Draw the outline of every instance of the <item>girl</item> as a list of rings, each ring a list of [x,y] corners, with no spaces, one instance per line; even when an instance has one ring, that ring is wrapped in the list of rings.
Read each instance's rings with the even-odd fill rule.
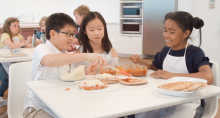
[[[82,45],[79,51],[77,52],[86,53],[90,53],[98,55],[100,55],[105,58],[110,65],[114,65],[113,66],[118,64],[118,56],[117,51],[113,48],[108,36],[107,32],[106,23],[104,19],[100,13],[96,12],[89,12],[83,19],[80,26],[79,39],[79,41]],[[87,66],[90,64],[87,62],[82,62]]]
[[[26,41],[20,33],[19,20],[16,18],[10,17],[12,18],[8,18],[5,22],[0,40],[0,49],[10,49],[19,48],[24,46],[25,47],[31,47],[31,37],[28,37]],[[2,95],[3,97],[5,91],[7,90],[8,86],[8,69],[11,63],[0,63],[0,72],[2,76],[0,76],[1,83],[0,88],[0,101],[4,100],[2,98]]]
[[[31,37],[28,37],[26,41],[23,36],[20,33],[21,30],[19,24],[19,20],[16,18],[10,17],[12,18],[8,18],[5,22],[4,27],[3,25],[3,30],[1,35],[0,46],[1,49],[11,49],[23,47],[23,46],[29,48],[27,47],[31,47]]]
[[[148,68],[157,71],[150,75],[155,78],[158,77],[169,79],[176,76],[192,77],[206,79],[209,85],[213,83],[213,75],[211,69],[212,64],[209,61],[208,57],[206,57],[202,49],[191,44],[188,44],[187,40],[188,40],[193,28],[199,29],[200,33],[200,46],[201,44],[201,28],[204,24],[203,20],[197,17],[193,18],[193,16],[187,12],[177,11],[179,12],[168,13],[165,17],[165,23],[163,36],[166,42],[166,46],[158,53],[156,55],[154,60],[152,64],[147,63],[143,61],[140,57],[136,55],[130,56],[130,58],[133,62],[148,66]],[[200,104],[200,101],[193,102],[184,104],[161,109],[147,112],[135,115],[139,118],[144,117],[151,118],[155,117],[180,118],[192,118],[195,114],[197,108]],[[201,106],[204,107],[204,100],[201,101]]]

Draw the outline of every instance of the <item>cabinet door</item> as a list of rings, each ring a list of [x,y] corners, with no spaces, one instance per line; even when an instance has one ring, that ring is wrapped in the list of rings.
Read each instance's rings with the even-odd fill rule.
[[[142,37],[128,36],[120,36],[119,39],[119,43],[118,50],[119,48],[118,53],[121,54],[135,54],[142,55]]]

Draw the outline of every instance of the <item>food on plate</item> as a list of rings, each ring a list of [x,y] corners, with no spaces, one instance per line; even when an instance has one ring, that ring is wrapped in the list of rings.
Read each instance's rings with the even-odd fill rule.
[[[71,71],[71,73],[68,73],[67,70],[59,70],[59,75],[61,80],[66,81],[74,81],[83,79],[85,75],[85,66],[84,65],[80,65],[80,66]]]
[[[180,91],[188,92],[200,89],[202,87],[204,87],[209,84],[202,82],[194,82],[194,84],[188,88],[187,88]]]
[[[95,79],[99,79],[99,80],[109,83],[107,84],[115,83],[119,82],[119,78],[113,75],[106,73],[102,73],[104,74],[100,74],[96,76],[95,75]]]
[[[99,67],[100,74],[107,73],[111,74],[112,75],[116,75],[116,70],[110,69],[112,68],[104,67]]]
[[[103,89],[107,87],[108,85],[108,83],[103,81],[101,81],[97,79],[92,79],[94,80],[88,80],[83,82],[78,85],[78,86],[80,89],[89,90]]]
[[[190,92],[193,91],[204,88],[209,84],[203,82],[199,82],[185,81],[180,81],[182,82],[177,82],[165,84],[158,86],[158,88],[169,90],[176,91]]]
[[[130,70],[132,76],[138,76],[136,77],[142,76],[146,76],[147,70],[147,66],[141,65],[133,65]]]
[[[176,82],[172,83],[164,84],[160,86],[157,87],[159,88],[169,90],[178,91],[188,88],[194,84],[192,81],[186,81],[182,82]]]
[[[134,78],[127,78],[123,79],[120,79],[120,83],[127,85],[134,85],[145,84],[149,82],[146,80]]]

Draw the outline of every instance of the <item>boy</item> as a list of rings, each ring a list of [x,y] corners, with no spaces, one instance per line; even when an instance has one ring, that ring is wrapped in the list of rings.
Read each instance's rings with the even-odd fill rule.
[[[62,66],[86,60],[94,63],[90,66],[91,67],[86,68],[86,74],[95,74],[97,69],[98,64],[102,66],[106,65],[106,60],[100,56],[90,54],[82,53],[67,53],[66,49],[70,48],[71,44],[72,43],[78,41],[75,37],[74,32],[76,25],[72,18],[69,16],[63,13],[56,13],[49,16],[46,22],[46,36],[48,40],[45,44],[41,44],[35,48],[34,54],[33,58],[32,73],[31,77],[32,81],[36,81],[50,79],[58,79],[58,73],[60,69],[66,69],[60,66]],[[24,112],[23,114],[24,118],[34,117],[37,118],[47,118],[58,117],[30,90],[28,90],[24,104]]]
[[[75,31],[76,35],[77,40],[78,38],[78,34],[80,33],[78,33],[80,29],[80,26],[84,16],[88,13],[90,12],[90,11],[89,7],[85,6],[86,5],[83,5],[79,6],[79,7],[75,9],[73,14],[76,20],[77,26],[77,30],[75,30],[76,32]],[[75,46],[72,48],[68,49],[69,52],[75,51],[76,47]],[[79,45],[81,44],[77,41],[78,42],[72,43],[75,45]]]
[[[83,18],[86,14],[90,12],[90,11],[89,7],[85,6],[86,5],[82,5],[80,6],[74,10],[74,14],[73,14],[76,20],[77,25],[79,25],[80,27]]]

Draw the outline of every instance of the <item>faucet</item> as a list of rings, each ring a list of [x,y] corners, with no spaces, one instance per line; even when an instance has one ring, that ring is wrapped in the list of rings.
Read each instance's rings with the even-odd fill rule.
[[[20,15],[16,18],[19,20],[20,20],[20,19],[24,14]]]
[[[31,16],[32,22],[34,22],[34,15],[32,11],[29,11],[29,13]],[[23,14],[19,16],[17,18],[19,21],[21,17],[25,15],[26,14]]]
[[[32,11],[29,11],[30,14],[31,12],[32,20],[34,23],[34,15]]]

